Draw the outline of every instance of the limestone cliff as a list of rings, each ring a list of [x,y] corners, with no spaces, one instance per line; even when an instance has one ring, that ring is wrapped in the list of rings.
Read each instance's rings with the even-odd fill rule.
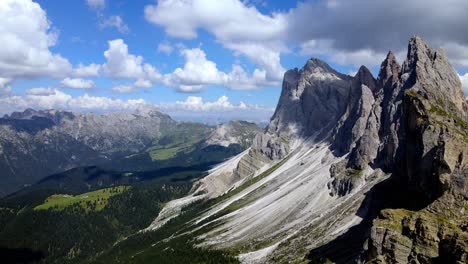
[[[467,227],[468,223],[468,179],[468,162],[466,158],[468,154],[468,137],[467,106],[463,95],[460,81],[454,70],[450,65],[443,51],[430,49],[420,38],[413,38],[409,43],[408,56],[399,75],[398,90],[404,91],[402,98],[402,112],[399,132],[401,155],[395,158],[394,163],[401,166],[393,168],[394,177],[399,177],[412,193],[427,204],[422,210],[416,211],[400,209],[386,209],[373,223],[367,260],[382,261],[389,263],[466,263],[468,259]]]

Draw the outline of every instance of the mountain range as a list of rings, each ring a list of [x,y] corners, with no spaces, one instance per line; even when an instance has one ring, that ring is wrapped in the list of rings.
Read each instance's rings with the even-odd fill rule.
[[[78,113],[56,110],[46,110],[36,111],[32,109],[28,109],[23,112],[15,112],[0,119],[0,170],[2,174],[0,178],[0,195],[4,195],[34,183],[49,175],[60,173],[78,167],[97,165],[120,171],[131,170],[152,170],[167,166],[183,166],[188,164],[169,164],[179,151],[186,153],[195,151],[195,146],[202,147],[218,145],[228,148],[230,144],[246,146],[254,136],[261,128],[252,123],[237,121],[232,121],[216,127],[208,126],[196,123],[175,121],[165,114],[156,109],[138,110],[134,113],[118,112],[105,114],[83,113]]]
[[[407,57],[401,65],[390,51],[375,78],[364,65],[354,76],[339,73],[321,60],[312,57],[301,69],[292,69],[285,73],[279,102],[268,126],[262,131],[253,124],[238,121],[215,127],[176,122],[158,111],[101,115],[29,110],[1,118],[2,171],[13,171],[6,179],[22,179],[20,173],[40,172],[34,179],[43,181],[0,200],[1,216],[0,246],[12,254],[24,248],[33,260],[49,263],[397,263],[468,263],[468,107],[459,78],[442,49],[433,49],[418,36],[409,40]],[[221,162],[208,170],[190,167]],[[12,190],[31,180],[9,183]],[[173,169],[176,164],[187,166],[182,170]],[[99,162],[99,167],[82,167]],[[206,159],[214,150],[216,158]],[[46,178],[42,177],[55,172],[61,173]],[[65,171],[72,167],[79,167],[77,171]],[[20,171],[24,165],[30,172]]]

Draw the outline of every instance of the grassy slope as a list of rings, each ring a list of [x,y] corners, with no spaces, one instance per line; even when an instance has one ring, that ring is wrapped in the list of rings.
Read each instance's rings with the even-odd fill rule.
[[[124,187],[108,188],[104,190],[100,190],[86,194],[89,198],[93,197],[94,201],[106,198],[106,205],[101,207],[96,203],[77,201],[62,197],[51,200],[43,205],[48,205],[48,210],[35,210],[33,206],[23,204],[23,207],[15,208],[5,208],[1,209],[0,243],[0,248],[24,248],[43,253],[45,263],[72,263],[89,262],[100,252],[110,247],[116,242],[135,233],[150,224],[166,202],[184,195],[188,192],[191,186],[191,182],[146,182],[130,187]],[[111,189],[116,193],[110,194]],[[82,194],[77,197],[86,195]]]
[[[238,202],[212,217],[194,226],[191,221],[200,216],[215,205],[229,198],[269,175],[286,162],[288,158],[286,158],[258,176],[244,183],[244,184],[220,197],[213,199],[196,203],[183,209],[182,213],[164,226],[156,231],[139,234],[133,236],[105,252],[95,261],[96,264],[107,263],[236,263],[239,261],[232,256],[240,253],[234,250],[226,251],[216,250],[208,248],[198,248],[193,246],[196,242],[198,236],[203,234],[214,228],[216,224],[210,224],[196,231],[192,231],[209,221],[222,216],[232,211],[241,203],[246,202],[242,200]]]
[[[51,209],[60,211],[67,207],[78,204],[86,211],[99,211],[103,209],[108,203],[109,198],[116,195],[120,194],[126,191],[131,187],[128,186],[119,186],[115,187],[107,188],[91,192],[84,193],[76,196],[64,194],[55,194],[47,198],[44,203],[35,207],[34,210],[46,210]]]
[[[197,143],[204,141],[212,130],[213,129],[209,127],[201,124],[195,123],[185,122],[177,125],[175,129],[164,135],[156,140],[153,144],[147,151],[151,157],[152,160],[166,160],[175,157],[179,152],[186,153],[194,150]]]

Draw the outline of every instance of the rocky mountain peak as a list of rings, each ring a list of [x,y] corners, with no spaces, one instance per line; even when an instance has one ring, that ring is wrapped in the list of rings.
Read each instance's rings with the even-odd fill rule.
[[[357,87],[363,85],[367,86],[373,93],[377,90],[377,86],[376,81],[372,74],[368,68],[364,66],[361,66],[353,79],[353,87]]]
[[[309,59],[303,68],[304,71],[309,70],[327,72],[335,72],[335,70],[329,66],[326,62],[323,61],[318,58],[312,57],[314,58]]]
[[[410,41],[408,47],[408,54],[402,70],[402,80],[407,82],[407,87],[413,86],[414,92],[419,92],[426,98],[443,103],[442,105],[447,106],[447,111],[456,111],[465,116],[468,109],[462,88],[462,85],[457,73],[449,61],[443,49],[432,49],[419,37],[413,37]]]
[[[377,80],[380,86],[384,87],[384,90],[388,91],[398,80],[398,77],[401,70],[401,67],[392,51],[389,51],[387,55],[385,60],[382,62]]]
[[[338,72],[331,67],[325,62],[317,58],[310,58],[301,70],[302,75],[304,75],[311,79],[321,80],[325,80],[330,79],[330,80],[339,79],[349,79],[349,76],[343,74]]]
[[[328,133],[331,127],[338,119],[344,111],[345,107],[345,99],[348,95],[351,77],[340,73],[334,70],[326,63],[316,58],[311,58],[304,66],[301,70],[295,69],[286,72],[283,84],[283,89],[275,112],[267,129],[270,134],[281,136],[302,135],[309,135],[320,133],[319,129],[324,133]]]

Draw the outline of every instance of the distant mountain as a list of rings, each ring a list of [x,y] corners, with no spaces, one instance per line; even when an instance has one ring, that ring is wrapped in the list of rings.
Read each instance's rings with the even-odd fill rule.
[[[15,112],[0,119],[0,178],[0,195],[5,195],[26,185],[30,185],[46,176],[68,170],[77,167],[99,165],[115,170],[152,170],[166,166],[176,166],[172,164],[164,165],[163,161],[175,156],[180,151],[190,152],[194,145],[206,140],[216,128],[200,124],[174,121],[167,115],[155,109],[130,113],[123,112],[103,114],[83,113],[77,113],[55,110],[36,111],[28,108],[23,112]],[[243,136],[239,142],[233,141],[234,144],[245,144]],[[255,128],[258,132],[258,127],[253,125],[248,129]],[[245,136],[253,138],[252,133]],[[191,138],[184,137],[183,132]],[[181,138],[170,138],[178,135]]]

